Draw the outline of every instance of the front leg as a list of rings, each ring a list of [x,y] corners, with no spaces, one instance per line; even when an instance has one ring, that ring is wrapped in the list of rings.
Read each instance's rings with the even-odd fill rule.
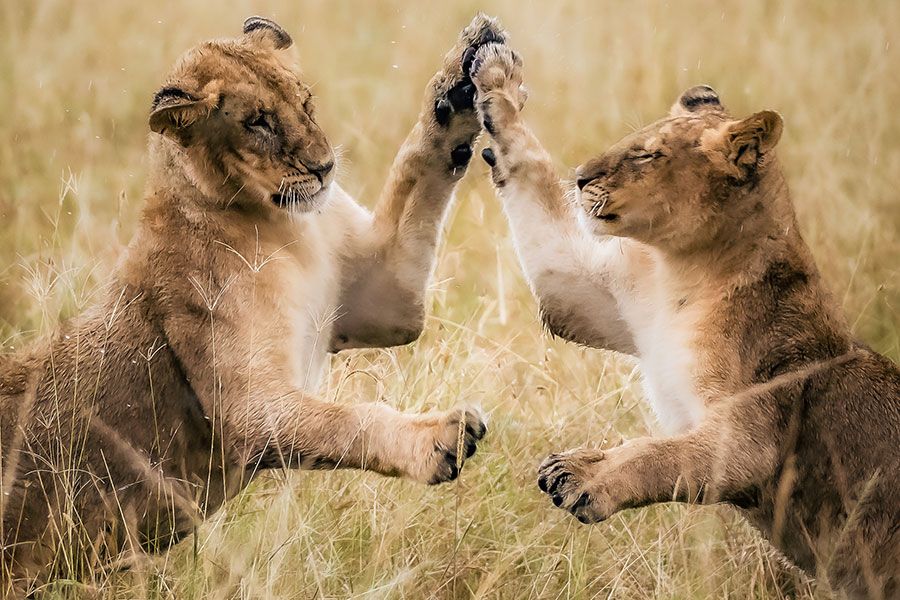
[[[446,56],[444,67],[428,84],[418,121],[399,151],[371,220],[357,225],[359,232],[348,241],[350,249],[343,257],[343,272],[339,317],[334,326],[331,351],[354,347],[381,347],[409,343],[418,337],[423,328],[425,291],[435,264],[435,255],[443,222],[456,185],[465,173],[480,126],[474,111],[475,88],[467,72],[476,50],[486,43],[502,43],[506,35],[497,21],[480,14],[461,33],[456,44]]]
[[[350,405],[325,402],[299,393],[276,401],[265,402],[256,412],[257,418],[249,420],[238,418],[235,439],[240,440],[239,452],[251,469],[281,467],[315,469],[354,468],[369,470],[390,476],[402,476],[421,483],[435,484],[456,479],[462,465],[475,451],[477,442],[485,435],[486,427],[480,412],[472,407],[461,407],[447,411],[420,415],[401,413],[383,403],[369,403]]]
[[[482,154],[492,169],[492,176],[509,222],[520,262],[533,292],[539,301],[542,320],[552,334],[583,344],[633,354],[637,352],[632,332],[619,304],[633,305],[629,298],[634,288],[629,274],[637,262],[647,262],[643,251],[633,244],[615,239],[600,241],[585,235],[559,181],[549,156],[520,115],[526,96],[522,84],[522,62],[517,54],[504,45],[488,44],[477,52],[472,67],[472,76],[478,90],[476,106],[484,127],[491,137],[491,145]]]
[[[595,523],[605,520],[619,510],[679,499],[686,502],[698,497],[703,487],[703,482],[693,472],[683,473],[682,460],[665,451],[679,451],[660,440],[644,438],[631,441],[620,447],[608,450],[590,449],[576,449],[551,455],[540,465],[538,487],[550,496],[554,505],[573,514],[581,523]]]
[[[606,519],[619,510],[672,501],[706,503],[723,501],[742,504],[755,502],[755,496],[776,471],[776,458],[773,428],[761,422],[752,427],[728,426],[725,421],[713,420],[689,434],[669,439],[639,438],[612,449],[577,449],[550,455],[539,468],[538,487],[552,498],[554,505],[570,512],[583,523],[596,523]]]

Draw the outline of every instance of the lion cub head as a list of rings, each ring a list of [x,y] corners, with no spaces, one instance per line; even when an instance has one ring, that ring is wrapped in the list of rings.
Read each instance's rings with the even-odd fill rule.
[[[709,86],[697,86],[686,91],[673,106],[669,116],[627,136],[602,155],[583,164],[576,170],[577,202],[583,210],[578,213],[596,234],[628,237],[662,248],[685,251],[729,237],[733,229],[743,227],[745,220],[760,209],[760,200],[754,192],[767,177],[781,178],[772,152],[782,132],[782,118],[774,111],[762,111],[742,120],[731,119]]]
[[[222,205],[238,205],[249,209],[311,211],[327,199],[329,186],[334,178],[334,152],[315,119],[311,93],[281,51],[292,44],[292,38],[276,23],[258,16],[245,20],[242,38],[204,42],[182,55],[164,85],[155,95],[149,120],[151,130],[164,138],[160,141],[169,153],[168,163],[182,166],[191,183],[207,198]]]

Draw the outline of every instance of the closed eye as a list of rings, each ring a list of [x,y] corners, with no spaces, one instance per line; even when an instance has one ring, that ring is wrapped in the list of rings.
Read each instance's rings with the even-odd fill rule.
[[[636,164],[644,164],[648,163],[654,159],[662,156],[662,153],[657,151],[657,152],[637,154],[628,158]]]

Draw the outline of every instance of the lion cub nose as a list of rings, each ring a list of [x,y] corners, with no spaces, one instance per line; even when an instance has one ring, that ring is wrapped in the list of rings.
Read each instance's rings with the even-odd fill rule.
[[[596,174],[592,172],[592,170],[585,169],[585,166],[580,166],[576,169],[575,176],[575,181],[577,186],[580,191],[589,183],[596,178]]]
[[[333,160],[332,160],[324,164],[318,165],[312,165],[308,167],[311,173],[312,173],[321,181],[319,182],[324,182],[325,177],[331,172],[335,164]]]
[[[606,175],[607,169],[605,162],[600,159],[594,159],[578,167],[575,172],[575,182],[580,191],[589,183]]]

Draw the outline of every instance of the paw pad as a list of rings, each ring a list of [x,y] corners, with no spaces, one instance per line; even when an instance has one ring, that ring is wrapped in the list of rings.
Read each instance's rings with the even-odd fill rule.
[[[472,154],[472,150],[469,144],[464,143],[454,148],[451,152],[451,161],[453,166],[456,167],[466,166],[470,161]]]
[[[435,113],[435,118],[439,125],[445,126],[449,123],[452,109],[450,103],[444,98],[440,98],[435,104],[434,115]]]
[[[470,109],[474,107],[474,101],[476,90],[475,86],[470,80],[466,79],[453,86],[447,93],[447,98],[454,111],[460,111]]]

